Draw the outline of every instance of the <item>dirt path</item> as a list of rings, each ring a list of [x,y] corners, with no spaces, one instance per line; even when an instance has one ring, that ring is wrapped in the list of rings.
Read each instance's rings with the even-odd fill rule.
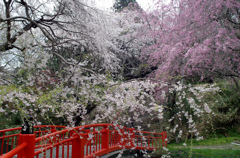
[[[201,145],[197,146],[192,146],[193,149],[214,149],[229,150],[240,150],[240,142],[234,142],[230,143],[222,145],[217,145],[205,146],[207,145],[203,146],[199,146]],[[188,148],[191,146],[180,146],[178,147],[173,147],[176,148]]]

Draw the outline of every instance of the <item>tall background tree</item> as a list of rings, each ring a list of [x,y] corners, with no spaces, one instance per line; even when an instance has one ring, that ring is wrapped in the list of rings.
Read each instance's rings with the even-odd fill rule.
[[[199,81],[200,80],[229,76],[235,78],[239,78],[239,63],[240,59],[239,52],[239,26],[240,22],[239,15],[239,1],[233,0],[226,1],[222,0],[205,1],[199,0],[175,0],[166,5],[160,1],[156,2],[157,9],[150,14],[140,13],[139,17],[142,17],[145,27],[140,28],[138,36],[139,42],[147,40],[145,45],[142,46],[142,58],[148,61],[149,65],[159,67],[155,72],[155,76],[158,78],[170,78],[185,78],[189,80]]]
[[[135,5],[139,6],[136,0],[116,0],[113,6],[114,11],[119,12],[121,12],[125,7],[129,6],[129,4]]]

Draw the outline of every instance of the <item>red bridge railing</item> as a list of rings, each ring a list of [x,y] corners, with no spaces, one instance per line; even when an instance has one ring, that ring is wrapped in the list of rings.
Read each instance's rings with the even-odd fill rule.
[[[34,129],[35,129],[34,134],[20,134],[21,128],[17,128],[2,130],[0,130],[0,144],[1,142],[0,157],[3,158],[9,158],[18,155],[18,158],[31,158],[36,157],[53,158],[90,158],[104,155],[116,150],[124,149],[141,150],[153,150],[163,146],[167,146],[167,136],[166,132],[159,133],[155,133],[142,131],[137,131],[133,128],[127,128],[122,126],[110,124],[91,124],[93,125],[88,125],[71,128],[68,128],[64,126],[35,126]]]

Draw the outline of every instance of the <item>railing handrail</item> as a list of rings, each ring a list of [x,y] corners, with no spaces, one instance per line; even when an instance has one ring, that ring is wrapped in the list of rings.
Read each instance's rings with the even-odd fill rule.
[[[35,126],[32,127],[36,128],[66,128],[66,126],[54,125],[39,125]],[[0,130],[0,133],[8,132],[13,131],[20,130],[23,128],[21,127],[17,127],[13,128]]]
[[[98,126],[100,127],[107,126],[120,127],[120,125],[108,124],[91,124],[89,125],[85,125],[74,127],[69,128],[72,129],[77,129],[81,127],[87,128],[94,127],[98,127]],[[35,126],[32,127],[36,128],[67,128],[67,126],[53,125],[39,125]],[[15,127],[17,128],[13,128],[0,130],[0,133],[12,131],[17,130],[21,130],[21,127]],[[143,131],[139,131],[135,130],[136,133],[143,133],[158,134],[162,134],[160,133],[151,132]],[[131,128],[123,127],[125,129],[129,129]]]
[[[90,157],[94,155],[101,156],[108,153],[112,151],[118,150],[124,147],[127,149],[134,148],[138,150],[145,149],[149,150],[153,150],[161,146],[159,140],[162,140],[162,145],[165,146],[167,145],[165,140],[167,135],[166,132],[159,133],[143,131],[138,131],[133,128],[129,128],[119,125],[103,123],[99,124],[93,124],[74,127],[59,126],[51,125],[45,125],[35,126],[35,128],[51,128],[50,130],[36,131],[44,134],[46,134],[42,136],[38,135],[37,139],[33,133],[34,138],[31,142],[23,143],[24,141],[17,147],[11,151],[6,156],[1,158],[9,158],[9,154],[14,153],[14,155],[18,153],[15,152],[20,150],[28,150],[29,147],[33,147],[31,150],[33,154],[32,155],[38,156],[38,154],[46,152],[47,150],[51,150],[55,147],[63,146],[67,144],[72,143],[72,151],[75,156],[79,154],[81,158],[85,157],[86,158]],[[77,146],[82,146],[81,151],[84,150],[84,145],[86,148],[90,147],[90,153],[87,148],[87,153],[84,157],[81,152],[79,153]],[[95,144],[97,147],[98,141],[100,145],[101,143],[101,148],[91,151],[91,147]],[[5,132],[15,130],[19,130],[22,128],[17,128],[10,129],[4,130],[0,130]],[[98,137],[96,140],[97,143],[91,144],[90,140],[95,141],[95,139],[90,137]],[[47,143],[42,145],[38,143],[41,141],[46,141]],[[38,146],[43,148],[34,151]],[[62,128],[61,130],[57,130],[57,128]],[[147,143],[142,143],[147,140]],[[22,137],[22,134],[19,135]],[[27,148],[25,149],[24,148],[27,146]],[[100,137],[101,132],[101,139]]]
[[[120,125],[109,124],[103,123],[105,124],[100,123],[102,124],[96,124],[84,125],[75,127],[71,127],[67,129],[62,130],[58,131],[55,132],[50,134],[39,137],[35,139],[35,141],[36,143],[42,140],[44,140],[52,136],[59,134],[63,134],[67,132],[73,131],[77,130],[76,131],[80,129],[82,130],[87,128],[96,127],[110,127],[108,126],[116,127],[120,127]],[[139,133],[150,134],[162,135],[162,133],[158,133],[143,131],[135,131],[135,133]],[[123,129],[128,129],[128,130],[132,128],[123,127]],[[47,126],[49,125],[44,125]],[[66,128],[66,126],[64,127]]]
[[[35,143],[39,142],[39,141],[47,139],[53,136],[58,134],[62,134],[72,131],[78,131],[79,129],[82,130],[87,128],[96,127],[105,127],[103,126],[108,127],[112,125],[113,124],[91,124],[89,125],[85,125],[74,127],[70,127],[66,129],[54,132],[55,133],[50,133],[50,134],[39,137],[35,139]]]
[[[35,143],[39,142],[40,141],[45,140],[49,138],[58,134],[63,134],[69,132],[69,130],[68,129],[64,129],[64,130],[53,132],[55,133],[52,133],[39,137],[35,139]]]
[[[28,144],[25,142],[23,143],[17,147],[5,154],[0,158],[8,158],[12,157],[17,154],[21,151],[26,148]]]
[[[0,130],[0,133],[12,131],[17,130],[21,130],[21,127],[15,127],[17,128],[13,128]]]

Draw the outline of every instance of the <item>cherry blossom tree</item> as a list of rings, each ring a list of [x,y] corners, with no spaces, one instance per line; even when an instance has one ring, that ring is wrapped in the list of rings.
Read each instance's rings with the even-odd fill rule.
[[[206,1],[202,0],[173,0],[168,5],[159,0],[156,4],[157,9],[149,13],[141,13],[139,14],[145,26],[139,30],[138,39],[140,41],[145,41],[145,45],[142,46],[142,58],[148,61],[149,65],[155,66],[159,68],[155,71],[155,75],[157,78],[168,77],[166,76],[175,78],[179,77],[197,81],[202,80],[206,78],[223,77],[229,76],[239,78],[239,38],[239,1],[235,0],[231,0],[227,1],[221,0]]]
[[[194,41],[183,43],[187,38],[189,27],[193,29],[198,25],[197,21],[190,27],[186,21],[176,18],[186,12],[191,3],[185,6],[172,1],[173,7],[161,5],[161,9],[149,14],[141,10],[130,9],[131,14],[127,14],[127,10],[113,15],[89,6],[81,1],[56,0],[46,3],[44,1],[4,0],[0,4],[0,25],[1,33],[0,50],[1,68],[0,105],[1,116],[7,116],[11,114],[19,114],[22,120],[26,115],[31,115],[37,123],[60,124],[72,126],[83,125],[87,123],[99,123],[106,122],[115,124],[130,125],[134,122],[137,130],[142,130],[144,122],[148,122],[145,129],[155,126],[154,130],[162,131],[163,129],[159,122],[169,121],[174,123],[170,130],[176,134],[182,135],[177,121],[178,116],[185,117],[190,128],[188,132],[192,133],[200,139],[195,122],[204,112],[211,113],[210,107],[199,99],[197,102],[205,105],[201,106],[196,104],[195,98],[189,98],[181,92],[186,89],[192,92],[194,96],[198,96],[202,89],[198,90],[194,87],[183,85],[181,83],[173,84],[165,91],[164,87],[170,86],[158,79],[165,73],[174,76],[178,75],[191,76],[188,72],[200,74],[200,71],[196,71],[190,64],[191,55],[185,51],[193,47]],[[167,92],[171,93],[175,91],[179,96],[175,103],[178,113],[169,118],[164,118],[165,103],[155,99],[160,95],[165,101]],[[199,37],[195,42],[204,37],[201,33],[206,29],[200,28],[194,36]],[[144,71],[144,76],[136,75],[136,67],[140,67],[140,74]],[[231,43],[232,52],[236,49],[235,43]],[[156,76],[146,76],[154,70]],[[133,77],[124,81],[128,77],[125,73],[129,73]],[[206,38],[199,42],[199,45],[203,45]],[[188,100],[189,104],[184,105],[183,100]],[[213,31],[219,27],[210,28],[203,26]],[[219,91],[213,87],[209,90]],[[222,41],[227,37],[220,36]],[[202,65],[200,60],[196,65]],[[155,92],[161,88],[161,93]],[[237,34],[231,34],[234,38]],[[182,70],[182,64],[186,67]],[[238,38],[232,40],[237,42]],[[141,55],[143,61],[139,60]],[[179,23],[179,28],[175,25]],[[120,74],[120,77],[114,74]],[[186,110],[182,110],[186,106]]]
[[[162,79],[174,83],[182,79],[195,82],[201,80],[210,81],[214,78],[221,78],[230,77],[234,80],[239,78],[239,1],[213,1],[191,0],[181,0],[177,1],[171,1],[168,5],[161,1],[157,1],[155,10],[148,13],[141,10],[134,10],[124,17],[130,21],[132,27],[127,32],[125,38],[134,38],[131,43],[137,48],[142,55],[142,62],[147,62],[146,67],[150,68],[154,67],[158,68],[150,76],[156,79]],[[171,126],[170,131],[178,137],[178,132],[181,133],[179,127],[184,127],[184,124],[193,124],[195,118],[205,113],[212,113],[207,103],[202,102],[201,98],[197,97],[190,98],[182,95],[194,91],[194,87],[189,89],[188,85],[182,85],[186,88],[179,88],[179,82],[177,85],[169,83],[165,87],[159,86],[157,88],[156,99],[164,105],[164,119],[168,118]],[[198,109],[188,110],[194,107],[198,107]],[[196,131],[195,127],[189,132]],[[186,91],[180,91],[180,89],[186,89]],[[192,93],[198,97],[196,92]],[[200,106],[196,102],[201,103]],[[203,112],[200,108],[204,108]],[[181,116],[185,117],[183,120]],[[184,119],[189,121],[183,121]]]
[[[150,91],[154,91],[154,85],[148,81],[130,81],[126,83],[117,82],[113,80],[112,74],[118,70],[121,57],[119,53],[119,42],[112,41],[121,33],[122,29],[119,25],[117,17],[107,14],[100,10],[91,7],[79,1],[51,1],[50,5],[41,1],[2,1],[1,4],[1,34],[1,57],[4,70],[0,76],[8,75],[12,78],[5,78],[6,82],[1,80],[1,111],[6,113],[4,115],[20,113],[22,118],[28,114],[34,117],[37,122],[68,124],[72,126],[80,124],[85,117],[85,115],[90,113],[97,108],[99,112],[102,109],[110,110],[113,115],[119,112],[120,107],[132,103],[120,111],[125,112],[129,106],[135,106],[139,105],[139,112],[135,113],[135,118],[146,111],[149,113],[154,110],[147,110],[147,106],[144,105],[144,99],[150,98],[151,102],[150,106],[157,107]],[[61,64],[57,63],[57,69],[50,69],[55,60],[60,58]],[[15,62],[7,61],[5,57],[15,58]],[[101,116],[106,118],[109,122],[112,116]],[[103,75],[109,70],[110,75]],[[63,118],[60,122],[55,118]],[[78,53],[81,57],[77,58]],[[120,92],[116,94],[115,90]],[[128,97],[132,98],[124,99]]]
[[[1,17],[0,21],[1,25],[1,41],[0,45],[1,57],[5,54],[9,54],[8,50],[14,50],[15,55],[17,51],[21,55],[35,47],[42,47],[42,49],[50,51],[55,56],[59,58],[64,59],[59,53],[59,50],[63,50],[71,47],[77,55],[76,49],[85,50],[87,49],[90,56],[101,63],[104,68],[110,71],[115,71],[117,68],[118,62],[115,55],[111,50],[115,50],[115,46],[111,42],[112,38],[118,33],[118,29],[112,29],[117,24],[116,21],[107,14],[100,10],[91,7],[80,1],[50,1],[46,2],[42,1],[15,1],[11,0],[7,1],[0,2],[1,8]],[[108,63],[116,63],[115,66]]]

